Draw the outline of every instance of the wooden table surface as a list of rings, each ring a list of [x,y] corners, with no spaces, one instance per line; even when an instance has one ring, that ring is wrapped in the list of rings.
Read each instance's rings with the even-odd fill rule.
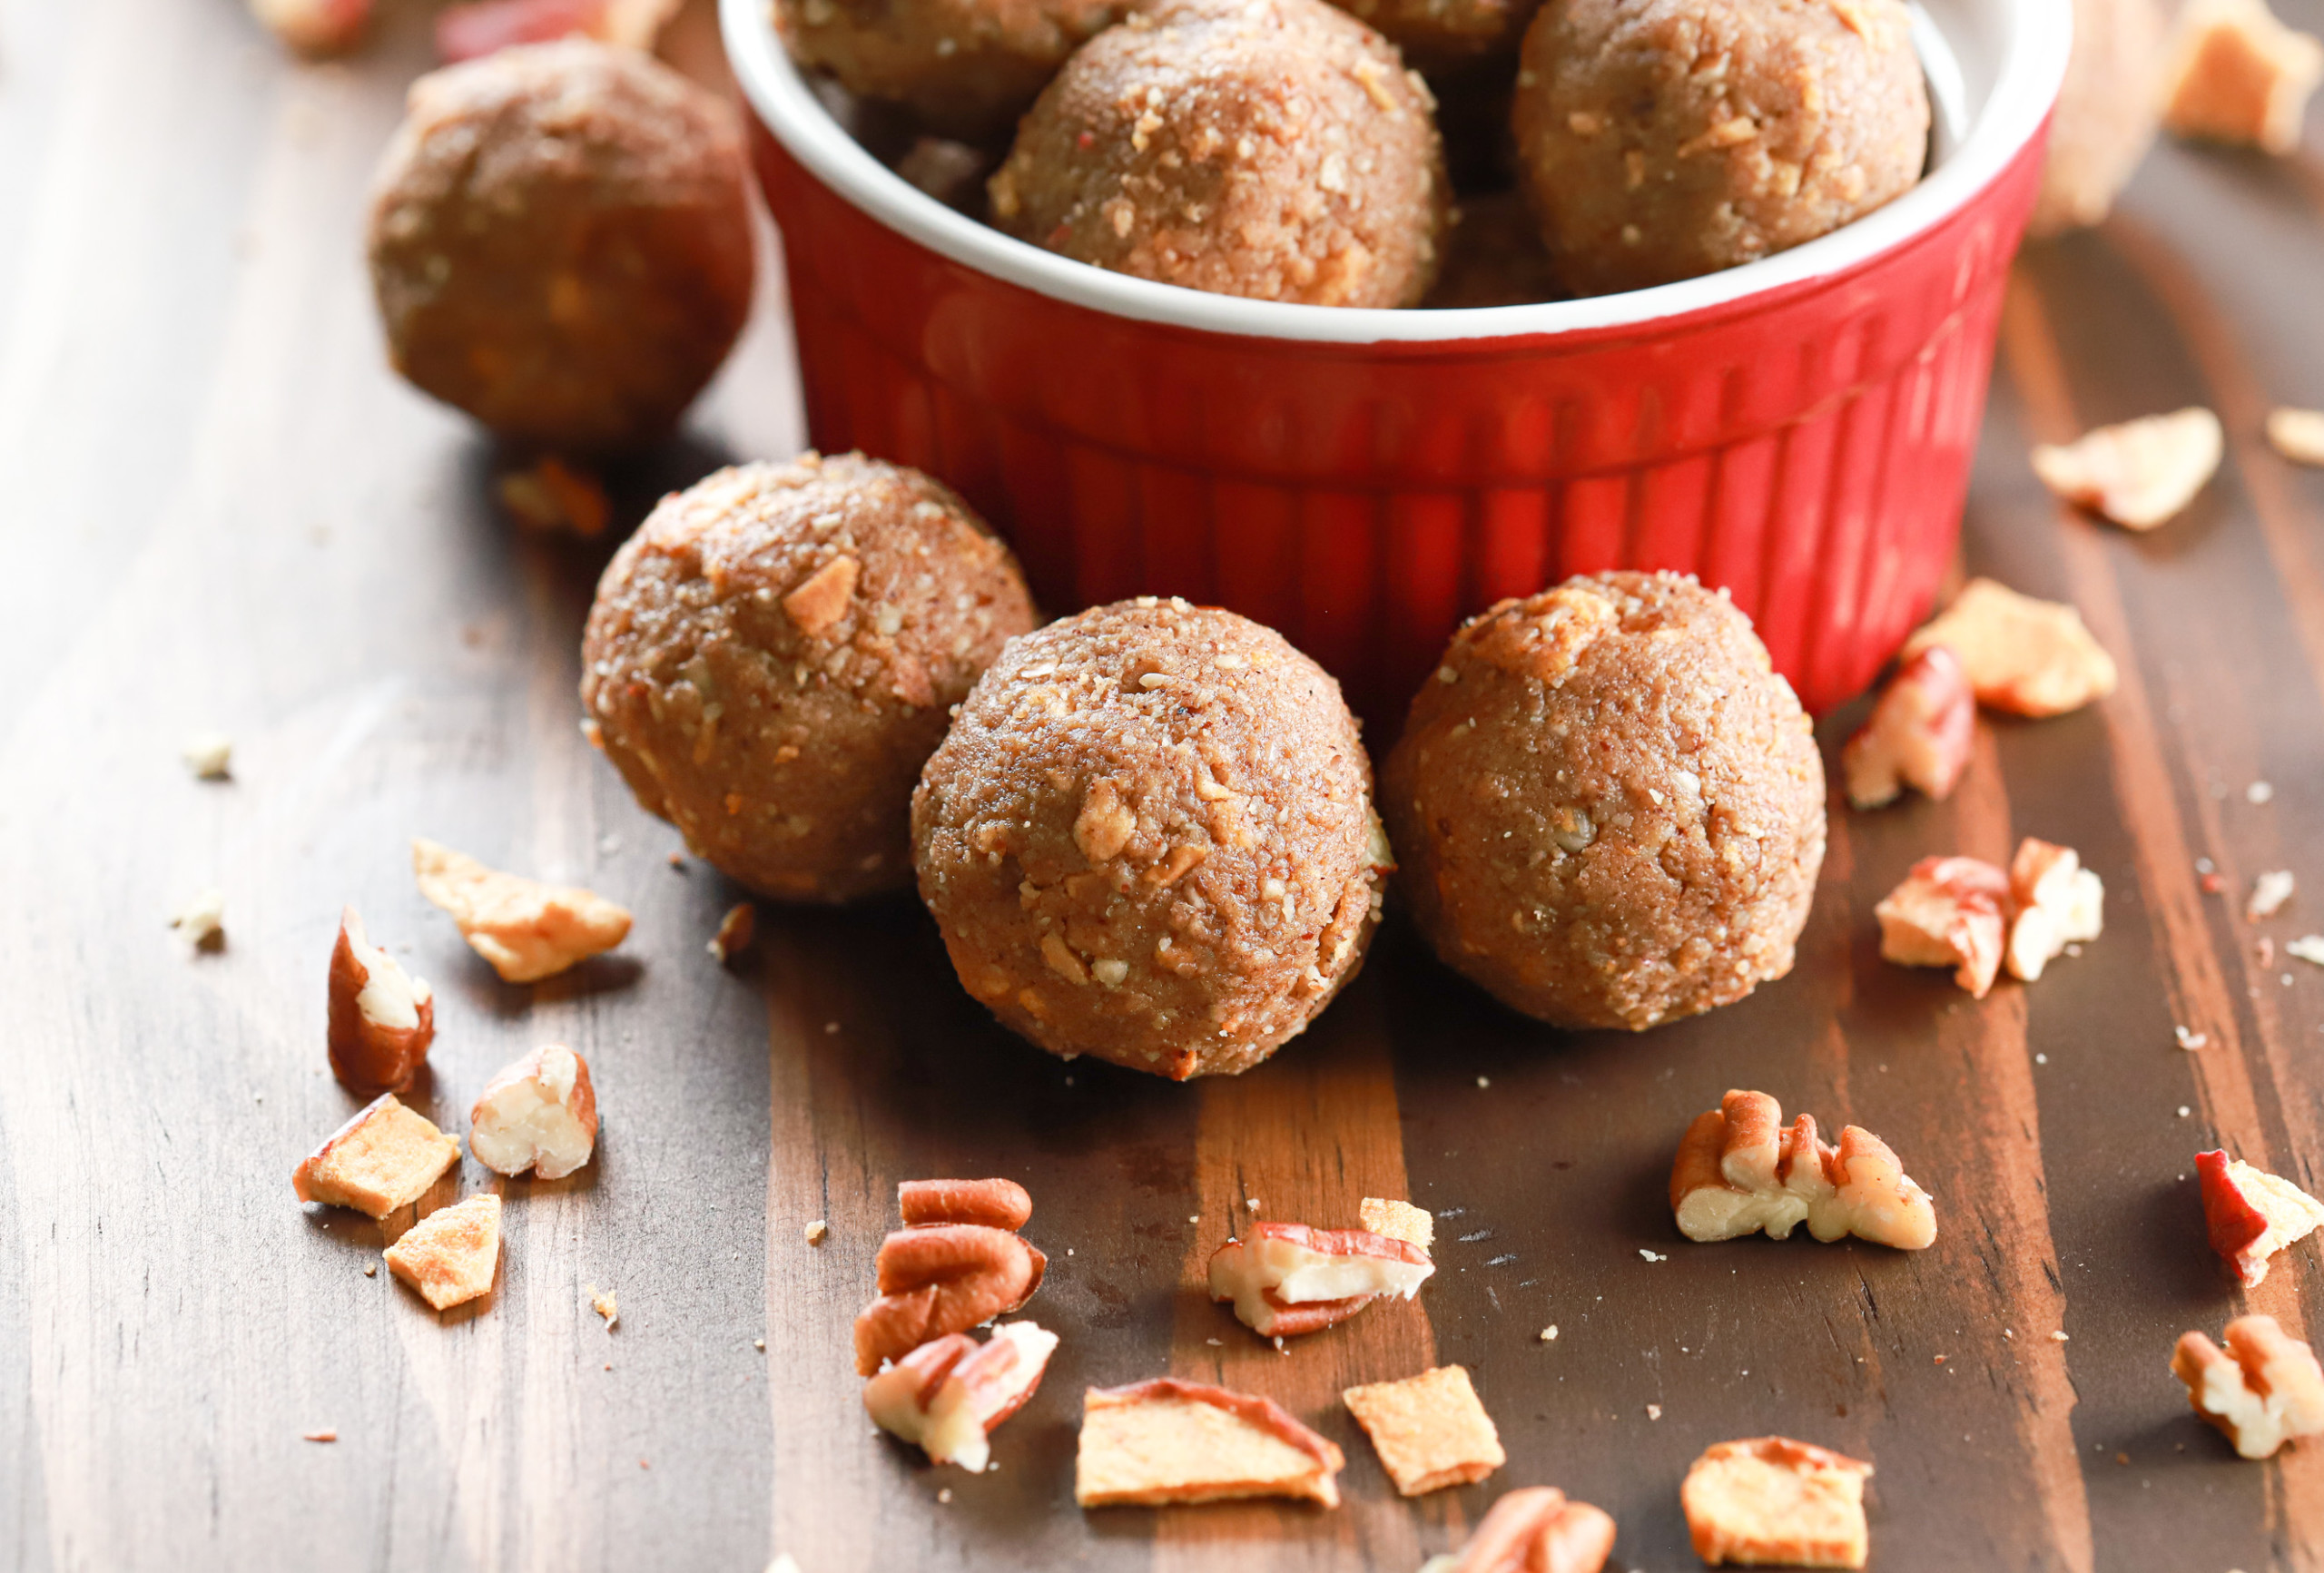
[[[672,870],[673,831],[644,815],[576,731],[576,634],[605,548],[516,536],[492,504],[490,447],[386,372],[358,250],[366,175],[426,54],[425,15],[396,8],[375,47],[348,65],[290,65],[227,0],[0,0],[0,1568],[758,1569],[783,1550],[807,1573],[903,1568],[1411,1569],[1512,1486],[1551,1482],[1616,1514],[1623,1568],[1691,1567],[1676,1487],[1708,1442],[1778,1430],[1872,1460],[1875,1568],[2215,1570],[2324,1567],[2324,1445],[2247,1464],[2192,1419],[2165,1362],[2175,1336],[2253,1308],[2324,1334],[2313,1243],[2240,1298],[2205,1247],[2191,1157],[2215,1143],[2312,1187],[2324,1181],[2324,970],[2281,959],[2282,943],[2324,921],[2324,474],[2287,467],[2258,436],[2271,403],[2324,404],[2324,127],[2289,162],[2162,148],[2115,221],[2021,263],[1965,538],[1965,567],[2077,604],[2123,669],[2115,696],[2066,720],[1991,723],[1953,801],[1834,818],[1825,880],[1793,976],[1738,1007],[1645,1037],[1561,1036],[1498,1010],[1392,924],[1364,977],[1306,1037],[1244,1078],[1182,1086],[1037,1054],[996,1028],[954,984],[927,919],[909,901],[839,916],[766,914],[750,962],[722,971],[703,944],[735,891],[700,866]],[[323,968],[344,901],[438,988],[432,1113],[455,1127],[490,1070],[537,1041],[568,1041],[595,1064],[605,1121],[596,1164],[563,1183],[505,1182],[507,1261],[489,1303],[438,1318],[381,1273],[379,1225],[294,1204],[289,1170],[352,1106],[323,1068]],[[900,1178],[959,1173],[1021,1178],[1053,1270],[1031,1312],[1066,1339],[1039,1398],[999,1435],[997,1473],[936,1472],[865,1422],[846,1338]],[[1941,1238],[1925,1255],[1797,1240],[1690,1247],[1674,1234],[1662,1188],[1678,1133],[1735,1083],[1885,1135],[1940,1201]],[[1346,1448],[1344,1508],[1077,1511],[1069,1488],[1080,1389],[1169,1371],[1267,1391]],[[2026,831],[2076,845],[2110,887],[2106,936],[2033,988],[2004,984],[1984,1002],[1877,959],[1870,906],[1917,856],[1945,850],[2000,858]],[[1409,1195],[1440,1214],[1439,1274],[1419,1296],[1276,1353],[1194,1288],[1204,1253],[1250,1214],[1345,1224],[1362,1194]],[[500,984],[411,887],[404,845],[414,831],[628,902],[638,926],[616,956],[529,990]],[[2227,421],[2227,467],[2183,519],[2138,538],[2061,513],[2027,471],[2030,441],[2200,401]],[[1471,1369],[1512,1460],[1488,1485],[1401,1501],[1335,1400],[1340,1387],[1456,1361]],[[615,477],[625,529],[662,487],[803,441],[779,282],[771,271],[757,322],[683,441]],[[225,949],[191,956],[162,927],[175,903],[212,884],[227,897]],[[176,749],[205,726],[236,739],[231,782],[192,782]],[[2248,926],[2240,896],[2270,868],[2304,881],[2283,918]],[[667,50],[714,74],[715,38],[697,4]],[[615,1331],[589,1311],[591,1285],[618,1293]],[[467,1163],[429,1206],[492,1178]],[[2285,0],[2293,20],[2324,25],[2324,0]]]

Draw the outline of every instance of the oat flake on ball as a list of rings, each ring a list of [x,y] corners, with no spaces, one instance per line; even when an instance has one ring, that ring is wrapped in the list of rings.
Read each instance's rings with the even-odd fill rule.
[[[1566,287],[1586,296],[1644,288],[1743,264],[1815,239],[1876,209],[1916,183],[1926,159],[1931,109],[1903,0],[1548,0],[1526,33],[1512,123],[1525,184]]]
[[[1610,572],[1498,605],[1462,628],[1413,702],[1405,732],[1383,770],[1383,806],[1403,862],[1402,890],[1441,958],[1514,1008],[1561,1027],[1643,1028],[1731,1002],[1789,971],[1826,848],[1825,780],[1807,718],[1744,615],[1724,596],[1678,575]]]
[[[746,886],[777,899],[834,903],[910,883],[909,801],[922,764],[944,735],[950,712],[1010,637],[1034,625],[1032,603],[1012,556],[953,493],[918,471],[853,456],[807,456],[789,465],[755,464],[721,471],[663,502],[606,569],[584,635],[582,699],[602,747],[645,809],[676,824],[695,853]]]
[[[369,238],[370,269],[395,369],[419,388],[516,442],[572,452],[629,448],[665,435],[725,358],[749,313],[754,265],[741,131],[728,104],[675,72],[638,52],[576,39],[513,48],[420,77],[375,180]]]
[[[1098,267],[1197,290],[1314,305],[1389,308],[1416,306],[1435,277],[1450,191],[1428,89],[1376,32],[1321,0],[1168,0],[1100,34],[1076,54],[1023,120],[1009,159],[989,182],[993,221],[1007,233]]]
[[[1358,968],[1375,923],[1389,859],[1373,808],[1369,764],[1336,683],[1274,631],[1228,612],[1144,597],[1088,611],[1015,640],[979,683],[923,773],[911,814],[920,885],[964,986],[1011,1028],[1054,1054],[1091,1056],[1177,1079],[1249,1069],[1308,1025]]]

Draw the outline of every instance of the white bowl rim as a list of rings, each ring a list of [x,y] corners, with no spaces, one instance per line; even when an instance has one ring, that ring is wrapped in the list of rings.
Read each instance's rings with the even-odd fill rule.
[[[962,266],[1053,299],[1112,316],[1215,334],[1343,344],[1451,342],[1551,335],[1631,327],[1713,310],[1852,270],[1935,227],[1984,191],[2038,133],[2057,99],[2072,43],[2072,7],[2056,0],[2013,0],[2010,35],[1990,98],[1957,148],[1916,187],[1867,216],[1805,245],[1726,271],[1642,290],[1571,300],[1452,310],[1349,309],[1266,301],[1197,291],[1101,270],[1020,241],[948,207],[893,173],[838,125],[813,95],[779,41],[769,0],[721,0],[722,28],[728,58],[752,107],[795,160],[841,197],[883,225]]]

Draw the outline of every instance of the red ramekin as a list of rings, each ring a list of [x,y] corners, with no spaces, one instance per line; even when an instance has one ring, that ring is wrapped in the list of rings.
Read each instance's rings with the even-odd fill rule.
[[[942,206],[882,166],[831,120],[783,53],[764,0],[723,0],[725,45],[753,110],[757,169],[783,240],[811,440],[917,466],[949,482],[1009,535],[1043,603],[1055,612],[1145,593],[1226,605],[1276,627],[1340,677],[1354,707],[1389,732],[1459,619],[1575,573],[1622,567],[1681,570],[1731,591],[1808,707],[1827,710],[1864,689],[1927,610],[1953,553],[2007,272],[2038,185],[2045,130],[2070,46],[2070,7],[2061,0],[1925,0],[1915,25],[1937,111],[1939,162],[1921,185],[1864,220],[1794,251],[1707,278],[1601,299],[1441,312],[1335,310],[1207,295],[1098,270],[1017,241]]]

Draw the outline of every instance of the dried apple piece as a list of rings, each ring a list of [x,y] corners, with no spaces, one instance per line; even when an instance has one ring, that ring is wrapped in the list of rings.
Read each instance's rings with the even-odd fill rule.
[[[2324,46],[2313,36],[2285,26],[2261,0],[2192,0],[2181,16],[2164,106],[2164,123],[2178,135],[2259,148],[2281,157],[2297,152],[2308,99],[2324,76]]]
[[[1507,1461],[1495,1426],[1479,1401],[1464,1366],[1454,1365],[1429,1370],[1411,1378],[1345,1389],[1342,1398],[1372,1440],[1383,1464],[1402,1496],[1413,1497],[1450,1486],[1482,1480]]]
[[[1339,1502],[1335,1476],[1345,1461],[1340,1449],[1293,1418],[1270,1399],[1164,1377],[1121,1388],[1088,1390],[1077,1459],[1075,1498],[1083,1508],[1118,1504],[1167,1505],[1260,1497],[1288,1497],[1334,1508]]]
[[[500,1251],[499,1229],[501,1201],[497,1195],[485,1193],[438,1211],[419,1222],[383,1253],[392,1273],[421,1294],[434,1309],[441,1311],[489,1293],[497,1274]]]
[[[2180,514],[2215,475],[2224,453],[2224,434],[2217,416],[2208,408],[2191,408],[2170,415],[2151,417],[2092,430],[2073,444],[2037,446],[2031,456],[2034,467],[2044,485],[2059,496],[2133,530],[2152,530]]]
[[[348,1207],[379,1219],[417,1201],[458,1158],[459,1144],[389,1093],[363,1108],[298,1165],[294,1173],[294,1192],[300,1201]]]
[[[585,889],[552,886],[488,868],[475,859],[423,838],[413,839],[414,873],[422,896],[450,915],[469,944],[508,983],[527,983],[555,975],[619,944],[632,926],[629,911]]]
[[[1932,646],[1943,645],[1955,654],[1980,704],[2040,718],[2065,713],[2113,692],[2119,678],[2113,661],[2089,633],[2074,607],[2023,595],[1988,578],[1972,579],[1945,612],[1914,634],[1906,643],[1902,656],[1909,662]]]
[[[1939,801],[1949,795],[1969,761],[1974,739],[1975,697],[1957,657],[1943,644],[1933,644],[1907,660],[1876,703],[1869,721],[1846,744],[1841,761],[1850,804],[1860,810],[1879,807],[1896,800],[1906,784]]]
[[[2288,1181],[2240,1160],[2230,1160],[2222,1149],[2198,1154],[2196,1164],[2209,1236],[2213,1248],[2236,1273],[2245,1287],[2258,1287],[2265,1279],[2273,1255],[2317,1230],[2324,1222],[2324,1205]]]
[[[1771,1436],[1714,1444],[1698,1458],[1682,1483],[1682,1502],[1695,1551],[1707,1563],[1861,1569],[1868,1556],[1868,1531],[1863,1508],[1864,1480],[1874,1472],[1872,1465],[1814,1445]]]
[[[1990,990],[2004,957],[2010,885],[2007,873],[1975,858],[1924,858],[1876,907],[1883,959],[1908,966],[1954,968],[1955,983],[1981,999]]]

